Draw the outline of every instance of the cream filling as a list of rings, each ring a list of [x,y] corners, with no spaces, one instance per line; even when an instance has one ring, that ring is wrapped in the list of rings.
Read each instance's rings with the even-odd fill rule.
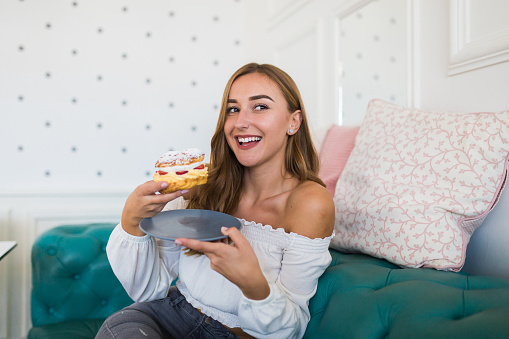
[[[155,171],[162,171],[170,173],[175,172],[188,171],[197,167],[205,163],[203,162],[205,161],[199,161],[201,162],[197,162],[187,165],[168,166],[164,167],[155,167]]]

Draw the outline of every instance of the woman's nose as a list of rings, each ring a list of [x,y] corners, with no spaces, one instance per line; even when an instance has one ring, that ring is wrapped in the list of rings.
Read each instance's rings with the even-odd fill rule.
[[[249,116],[248,112],[244,109],[241,109],[238,114],[237,117],[235,124],[235,127],[239,129],[245,129],[250,126]]]

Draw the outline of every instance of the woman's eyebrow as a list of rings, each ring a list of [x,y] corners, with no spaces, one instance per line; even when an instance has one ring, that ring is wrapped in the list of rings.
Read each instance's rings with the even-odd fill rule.
[[[274,100],[270,97],[267,95],[254,95],[256,96],[252,96],[248,99],[251,101],[261,99],[263,98],[268,99],[274,102]]]
[[[266,95],[257,95],[249,97],[249,100],[252,101],[260,99],[268,99],[274,102],[274,101],[270,96]],[[237,103],[239,102],[235,99],[229,99],[228,98],[227,103]]]

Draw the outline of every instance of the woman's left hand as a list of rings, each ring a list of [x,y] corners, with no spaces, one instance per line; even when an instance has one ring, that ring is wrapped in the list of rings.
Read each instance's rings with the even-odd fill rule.
[[[229,236],[234,244],[228,244],[224,242],[205,242],[192,239],[182,238],[175,239],[176,244],[204,253],[210,260],[212,269],[216,271],[238,286],[247,298],[255,300],[261,300],[266,298],[270,293],[270,289],[268,283],[263,274],[259,265],[258,260],[250,244],[237,228],[233,227],[229,228],[223,227],[221,230],[223,234]]]

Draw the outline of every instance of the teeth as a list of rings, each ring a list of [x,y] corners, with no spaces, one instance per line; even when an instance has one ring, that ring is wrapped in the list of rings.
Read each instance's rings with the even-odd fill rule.
[[[257,141],[261,140],[261,138],[259,137],[250,137],[246,138],[238,138],[239,142],[242,143]]]

